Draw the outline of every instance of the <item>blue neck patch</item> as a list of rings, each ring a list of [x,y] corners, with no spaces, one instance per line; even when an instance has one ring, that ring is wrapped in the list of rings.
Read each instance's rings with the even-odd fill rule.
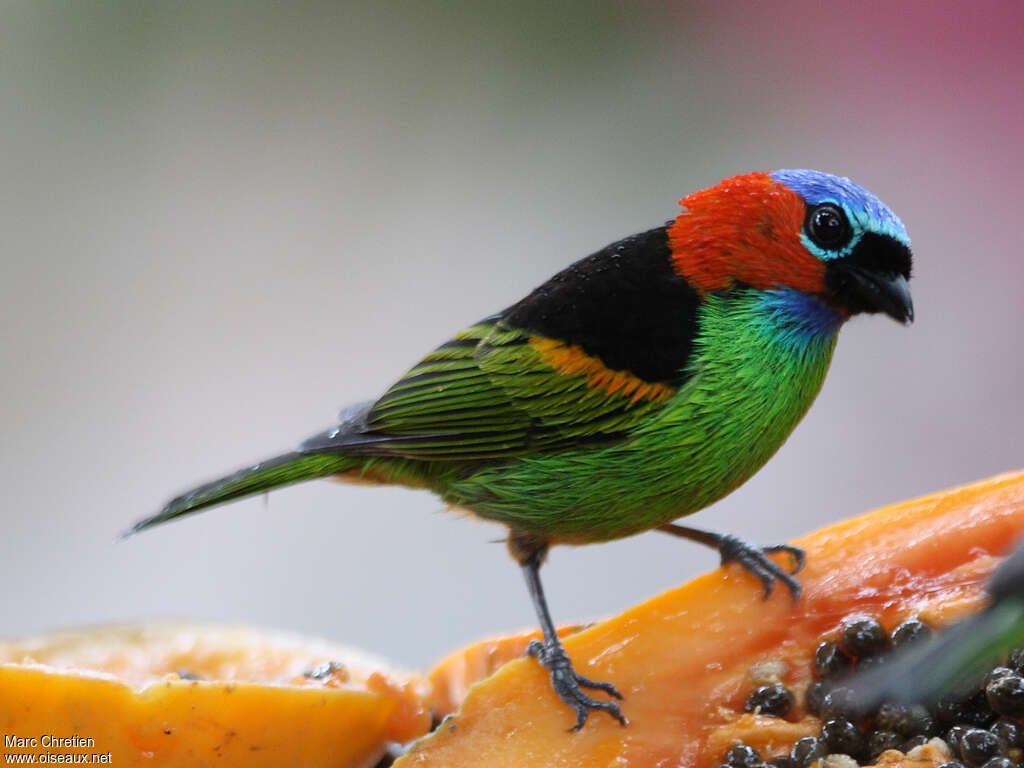
[[[903,223],[895,213],[870,192],[848,178],[808,169],[785,169],[772,172],[770,176],[775,180],[785,185],[811,205],[831,203],[842,207],[856,233],[848,248],[840,252],[830,252],[817,248],[804,236],[805,245],[823,259],[837,258],[848,253],[864,233],[871,232],[891,237],[909,247],[910,239]]]
[[[760,305],[760,315],[765,322],[765,330],[778,340],[791,345],[803,346],[830,338],[836,334],[843,322],[843,318],[838,311],[813,295],[792,289],[775,289],[757,292]]]

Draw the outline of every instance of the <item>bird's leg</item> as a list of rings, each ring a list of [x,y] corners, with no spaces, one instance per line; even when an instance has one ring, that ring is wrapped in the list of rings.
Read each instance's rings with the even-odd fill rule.
[[[590,680],[576,672],[557,634],[549,612],[539,575],[539,570],[548,549],[548,543],[528,535],[513,531],[508,538],[509,551],[521,566],[534,607],[542,629],[544,640],[532,640],[527,648],[526,654],[535,658],[550,674],[552,687],[559,697],[575,711],[577,719],[571,731],[578,731],[585,723],[591,710],[604,711],[625,726],[628,722],[615,702],[595,699],[583,692],[582,688],[601,690],[618,699],[623,697],[612,683]]]
[[[718,534],[669,523],[658,526],[658,530],[680,537],[689,539],[717,549],[721,556],[721,563],[737,562],[760,580],[764,588],[766,598],[771,595],[775,580],[781,581],[790,591],[795,599],[799,599],[801,587],[798,581],[791,575],[799,572],[805,564],[806,556],[802,549],[788,545],[780,545],[765,547],[758,547],[730,534]],[[768,553],[786,552],[793,560],[792,572],[788,573],[768,557]]]

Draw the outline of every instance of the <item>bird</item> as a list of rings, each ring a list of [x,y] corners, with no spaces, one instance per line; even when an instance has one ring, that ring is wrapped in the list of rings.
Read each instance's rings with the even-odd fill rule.
[[[543,635],[526,649],[547,671],[555,693],[575,712],[578,731],[593,711],[603,711],[626,726],[615,685],[579,675],[555,631],[539,573],[550,547],[604,542],[655,529],[717,548],[723,562],[736,561],[761,581],[766,599],[779,581],[798,599],[803,552],[786,544],[760,548],[734,536],[689,528],[672,522],[711,504],[746,482],[780,447],[816,398],[829,366],[839,329],[854,315],[882,313],[905,325],[913,321],[910,238],[900,218],[874,195],[848,178],[806,168],[739,174],[681,199],[679,214],[662,225],[621,239],[574,263],[507,308],[465,328],[427,354],[376,400],[344,408],[335,426],[309,438],[289,452],[205,484],[171,500],[158,513],[135,524],[128,535],[215,505],[320,477],[430,489],[449,506],[508,527],[507,550],[521,568]],[[789,572],[767,555],[790,556]]]
[[[857,674],[848,682],[853,706],[860,711],[874,711],[883,703],[932,706],[943,697],[964,698],[977,689],[987,674],[1007,659],[1011,652],[1024,647],[1024,542],[1019,542],[988,579],[984,590],[988,599],[982,610],[954,624],[941,633],[893,654],[887,662],[871,670]],[[1019,671],[1024,658],[1021,653],[1016,665]]]

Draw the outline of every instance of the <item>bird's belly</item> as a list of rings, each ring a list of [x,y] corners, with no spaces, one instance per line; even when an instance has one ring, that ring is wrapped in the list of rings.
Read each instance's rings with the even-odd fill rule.
[[[834,336],[814,346],[797,349],[773,339],[763,343],[754,343],[716,355],[707,351],[698,373],[661,413],[618,444],[600,448],[583,448],[518,459],[501,467],[486,467],[451,485],[444,498],[479,515],[558,542],[575,543],[608,540],[634,534],[704,508],[741,485],[775,453],[810,406],[822,385],[834,345]]]

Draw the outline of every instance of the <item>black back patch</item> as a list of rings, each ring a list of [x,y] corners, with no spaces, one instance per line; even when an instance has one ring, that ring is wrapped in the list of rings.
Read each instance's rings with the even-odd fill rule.
[[[695,289],[671,268],[667,228],[663,226],[622,239],[573,264],[547,281],[522,300],[501,313],[501,320],[513,327],[538,335],[578,345],[588,354],[598,358],[610,369],[627,371],[648,382],[665,382],[677,387],[687,379],[684,370],[690,358],[697,331],[697,310],[700,299]]]

